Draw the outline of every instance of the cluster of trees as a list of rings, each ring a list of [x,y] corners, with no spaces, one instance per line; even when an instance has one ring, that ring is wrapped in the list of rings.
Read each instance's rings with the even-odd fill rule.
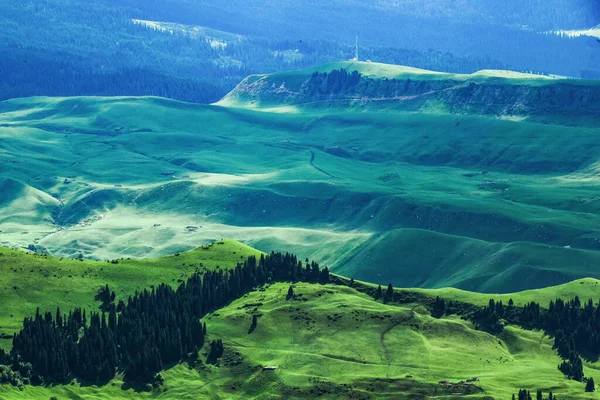
[[[380,284],[373,295],[374,299],[382,299],[384,303],[387,303],[391,301],[394,301],[394,297],[395,293],[393,287],[391,283],[388,283],[388,286],[384,295],[383,291]],[[353,279],[350,283],[351,288],[352,287],[354,283]]]
[[[154,382],[157,378],[157,373],[169,365],[189,357],[193,359],[204,345],[206,334],[206,325],[201,324],[200,319],[209,312],[222,307],[257,286],[276,280],[318,282],[325,283],[329,281],[329,272],[327,268],[321,269],[316,262],[304,264],[292,254],[272,253],[267,256],[251,257],[231,270],[207,271],[203,275],[195,274],[175,289],[166,283],[138,293],[114,305],[115,297],[107,286],[102,288],[97,296],[106,311],[88,313],[78,307],[64,315],[59,308],[55,314],[36,312],[35,316],[25,319],[22,330],[13,337],[13,347],[10,355],[0,351],[0,364],[13,365],[16,369],[22,362],[31,363],[33,375],[46,382],[66,382],[75,377],[89,382],[104,383],[112,379],[118,370],[123,371],[127,380],[142,382]],[[214,362],[223,354],[224,348],[221,340],[211,341],[207,362]]]
[[[543,320],[540,311],[540,304],[533,302],[528,303],[521,307],[515,307],[512,298],[505,307],[502,301],[497,302],[493,299],[490,299],[488,305],[480,309],[474,313],[473,318],[480,329],[496,334],[502,331],[504,327],[504,320],[508,321],[532,328],[538,327]]]
[[[439,296],[437,296],[434,303],[431,308],[431,312],[433,317],[439,318],[443,316],[445,314],[446,310],[446,303],[445,299],[444,299]]]
[[[584,379],[583,365],[581,357],[575,352],[571,351],[564,361],[560,364],[559,364],[558,368],[563,374],[571,379],[578,381],[583,381]]]
[[[577,296],[571,300],[567,301],[560,299],[551,301],[547,310],[541,309],[539,303],[531,302],[522,307],[515,307],[511,299],[508,306],[504,306],[501,301],[496,303],[492,298],[487,306],[482,308],[473,314],[472,318],[479,328],[492,333],[500,333],[506,321],[530,328],[542,329],[555,338],[554,347],[564,361],[557,367],[569,378],[579,381],[585,381],[581,356],[597,359],[600,355],[600,305],[595,305],[591,299],[583,305]]]
[[[524,389],[520,389],[517,395],[513,394],[512,396],[512,400],[533,400],[533,398],[530,391]],[[544,398],[542,390],[537,390],[536,393],[536,398],[535,400],[558,400],[558,398],[557,397],[553,395],[552,391],[549,391],[548,396],[546,399]]]
[[[588,392],[594,392],[596,388],[595,385],[594,379],[592,378],[588,378],[586,384],[585,391]]]
[[[532,88],[528,86],[496,85],[490,82],[479,84],[472,82],[468,85],[457,86],[457,81],[451,78],[435,80],[423,80],[376,78],[361,75],[357,70],[350,72],[335,69],[328,73],[313,73],[302,86],[301,91],[305,101],[337,99],[349,101],[366,98],[393,101],[395,107],[402,107],[411,110],[422,105],[421,95],[431,100],[438,99],[454,111],[493,115],[504,112],[517,114],[543,115],[541,116],[567,114],[571,116],[582,116],[600,112],[600,105],[589,106],[591,98],[600,98],[600,88],[593,85],[582,88],[578,85],[567,83]],[[411,96],[415,101],[396,102],[397,97]],[[489,104],[490,97],[498,100],[493,104]]]
[[[580,299],[576,296],[573,300],[567,301],[560,299],[550,302],[549,308],[545,320],[545,329],[555,334],[555,346],[561,355],[566,358],[572,352],[589,355],[597,358],[600,354],[600,305],[595,306],[591,299],[582,306]]]
[[[361,76],[359,72],[355,70],[349,73],[344,69],[335,69],[327,73],[314,72],[311,77],[303,86],[303,91],[308,95],[331,94],[335,94],[352,89],[360,82]]]
[[[219,357],[220,358],[223,355],[224,351],[224,347],[223,343],[221,339],[217,339],[219,340],[215,340],[211,341],[210,345],[210,349],[207,358],[207,363],[215,363]]]

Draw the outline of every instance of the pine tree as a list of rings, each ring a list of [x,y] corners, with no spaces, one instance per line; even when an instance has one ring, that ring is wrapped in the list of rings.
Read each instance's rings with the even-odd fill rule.
[[[292,286],[290,286],[288,290],[287,297],[286,295],[286,300],[290,300],[290,299],[294,298],[295,294]]]
[[[594,392],[595,390],[595,384],[594,379],[590,377],[587,381],[586,384],[585,388],[585,392]]]
[[[387,289],[384,300],[384,303],[386,303],[393,300],[394,291],[391,283],[389,283]]]
[[[255,313],[252,317],[252,321],[248,332],[249,334],[253,332],[256,329],[257,325],[257,316]]]

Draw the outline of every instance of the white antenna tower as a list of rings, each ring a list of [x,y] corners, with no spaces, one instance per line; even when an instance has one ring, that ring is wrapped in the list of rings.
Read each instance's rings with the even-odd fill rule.
[[[359,60],[358,49],[358,36],[356,36],[355,43],[355,61],[358,61]]]

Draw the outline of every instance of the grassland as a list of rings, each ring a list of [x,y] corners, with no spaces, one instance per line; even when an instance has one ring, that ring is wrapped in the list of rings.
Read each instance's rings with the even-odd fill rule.
[[[33,253],[0,248],[0,334],[3,338],[0,342],[1,347],[8,348],[12,339],[12,334],[21,329],[23,318],[35,314],[36,309],[54,312],[58,306],[65,311],[78,307],[95,311],[99,306],[94,297],[100,287],[107,284],[116,294],[118,298],[126,300],[128,296],[161,283],[169,283],[177,285],[196,271],[219,268],[231,268],[251,255],[260,255],[259,251],[235,241],[223,240],[187,252],[155,259],[116,259],[109,261],[76,260],[37,255]]]
[[[162,373],[166,382],[159,392],[138,392],[124,385],[120,376],[102,388],[77,384],[50,386],[27,386],[22,392],[11,386],[0,386],[0,399],[37,399],[55,396],[60,399],[193,398],[229,399],[324,398],[347,398],[378,399],[382,398],[507,399],[520,388],[551,390],[562,399],[597,399],[597,394],[584,394],[582,383],[567,380],[556,367],[561,361],[552,348],[552,340],[542,333],[509,326],[497,337],[475,330],[470,323],[454,317],[434,318],[420,304],[386,305],[350,288],[332,285],[294,284],[295,299],[285,300],[289,284],[277,283],[248,294],[205,318],[211,339],[222,338],[226,347],[225,355],[217,365],[177,365]],[[481,380],[473,385],[447,385],[437,383],[444,380],[456,383],[476,376]],[[598,377],[597,365],[585,364],[586,376]],[[253,314],[259,315],[257,328],[250,334],[248,329]],[[264,366],[277,366],[275,371],[262,370]],[[548,297],[553,290],[545,290]],[[443,292],[451,296],[456,292]]]
[[[276,283],[254,291],[205,317],[210,339],[222,338],[227,352],[217,365],[175,365],[163,372],[166,384],[157,392],[141,392],[125,384],[121,375],[102,387],[77,383],[52,386],[26,386],[24,390],[8,385],[0,385],[0,399],[45,399],[55,395],[58,399],[201,398],[222,399],[315,398],[436,398],[507,399],[520,388],[551,390],[562,399],[597,399],[598,395],[582,393],[584,384],[566,379],[556,367],[561,361],[552,348],[552,339],[539,332],[509,326],[498,336],[475,330],[472,324],[455,316],[433,318],[421,303],[383,304],[360,292],[346,286],[293,283],[296,296],[292,299],[285,299],[290,283]],[[155,259],[119,259],[117,264],[99,261],[62,259],[7,249],[0,249],[0,288],[2,292],[0,312],[0,334],[9,335],[20,328],[23,317],[33,314],[37,308],[53,311],[58,305],[64,311],[76,306],[97,310],[99,303],[92,298],[99,287],[108,283],[119,299],[164,281],[175,285],[195,271],[230,267],[250,255],[260,255],[258,251],[233,240],[222,240],[191,251]],[[534,300],[544,306],[556,297],[598,300],[598,279],[583,279],[559,286],[501,295],[474,293],[451,288],[437,289],[408,288],[403,290],[485,306],[491,297],[506,302],[511,298],[518,306]],[[600,379],[597,362],[585,364],[585,375]],[[445,385],[438,381],[459,382],[477,376],[480,381],[472,385]],[[258,315],[257,328],[249,334],[251,315]],[[278,366],[275,371],[262,370],[264,366]],[[11,341],[4,339],[0,344],[8,349]]]
[[[201,106],[155,98],[40,98],[18,99],[0,103],[0,244],[7,247],[45,249],[55,256],[104,260],[125,257],[156,257],[186,251],[227,236],[264,251],[283,250],[316,259],[341,274],[377,283],[436,288],[449,286],[492,293],[501,293],[559,284],[585,277],[599,278],[600,249],[600,183],[597,178],[599,146],[597,116],[591,112],[585,121],[568,110],[543,125],[524,116],[452,113],[441,103],[415,113],[385,105],[380,110],[369,105],[306,107],[291,102],[272,107],[247,103],[228,104],[229,98],[219,105]],[[412,80],[456,79],[443,74],[370,63],[324,65],[322,72],[337,67],[356,68],[375,79],[412,76]],[[498,86],[532,87],[565,84],[564,80],[483,72],[474,76],[459,76],[464,82],[490,82]],[[312,70],[273,75],[268,78],[289,88],[302,83]],[[584,91],[594,85],[577,81]]]

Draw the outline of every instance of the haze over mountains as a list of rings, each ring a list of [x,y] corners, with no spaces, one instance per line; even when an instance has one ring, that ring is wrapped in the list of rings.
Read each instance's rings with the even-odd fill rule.
[[[351,0],[335,0],[323,2],[253,0],[232,2],[177,0],[170,1],[118,0],[95,1],[92,5],[76,0],[28,0],[24,2],[3,2],[0,6],[0,74],[0,99],[42,95],[62,96],[83,95],[152,95],[203,103],[217,101],[248,75],[309,67],[353,57],[355,36],[359,36],[360,59],[459,73],[470,73],[484,69],[503,69],[588,78],[600,78],[600,44],[595,37],[547,34],[554,31],[588,30],[600,23],[597,0],[505,1],[500,4],[485,0],[462,1],[458,7],[454,1],[391,1],[363,2]],[[155,29],[157,22],[170,24],[177,29]],[[133,20],[149,21],[142,25]]]

